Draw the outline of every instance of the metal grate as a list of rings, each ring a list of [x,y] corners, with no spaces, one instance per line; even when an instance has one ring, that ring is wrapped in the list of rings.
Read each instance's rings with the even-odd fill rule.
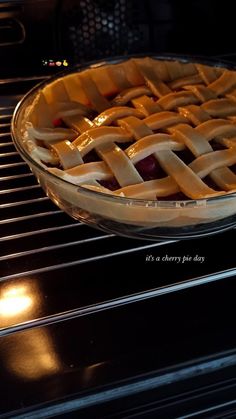
[[[147,11],[142,2],[121,0],[111,0],[107,1],[101,0],[83,0],[79,2],[75,1],[70,2],[71,8],[64,4],[65,9],[61,12],[59,26],[63,32],[62,49],[68,53],[68,48],[70,49],[69,56],[73,56],[76,63],[77,62],[122,54],[139,52],[148,47],[149,43],[149,30],[150,22],[148,22]]]

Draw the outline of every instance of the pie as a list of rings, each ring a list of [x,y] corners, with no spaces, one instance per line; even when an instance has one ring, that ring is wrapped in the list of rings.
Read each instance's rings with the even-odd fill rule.
[[[38,90],[33,102],[26,109],[24,117],[24,144],[34,161],[59,179],[65,180],[60,187],[50,183],[47,192],[58,196],[84,211],[97,214],[121,222],[141,225],[166,226],[185,226],[211,222],[231,216],[236,213],[236,128],[236,72],[221,66],[213,66],[181,60],[163,60],[146,57],[129,59],[113,64],[101,63],[48,82]],[[71,184],[82,188],[71,188]]]

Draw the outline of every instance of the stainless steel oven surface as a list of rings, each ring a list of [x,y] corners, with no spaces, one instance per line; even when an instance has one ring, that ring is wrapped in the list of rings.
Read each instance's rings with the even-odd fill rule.
[[[223,418],[236,417],[235,285],[236,265],[234,246],[235,229],[212,236],[189,240],[168,240],[153,242],[124,238],[96,230],[75,221],[56,207],[44,193],[13,145],[10,133],[10,124],[13,111],[20,98],[40,81],[62,69],[51,63],[65,60],[68,64],[120,54],[155,51],[215,56],[235,63],[236,54],[232,40],[231,14],[226,2],[222,9],[209,0],[207,11],[204,2],[189,2],[188,6],[169,0],[143,2],[119,0],[43,1],[0,1],[0,286],[0,418],[49,418],[53,417],[90,418]],[[214,23],[209,17],[213,12],[215,17]],[[218,30],[220,20],[223,31]]]

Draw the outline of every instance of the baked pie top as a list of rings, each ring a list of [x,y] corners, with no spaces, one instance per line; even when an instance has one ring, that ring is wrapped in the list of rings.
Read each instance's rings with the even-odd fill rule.
[[[86,70],[63,77],[47,85],[42,89],[27,112],[27,129],[25,140],[32,157],[46,167],[52,173],[72,183],[97,191],[125,197],[161,200],[196,199],[212,197],[236,191],[236,72],[224,68],[176,61],[163,61],[147,57],[127,60],[117,64],[109,64],[91,67]]]

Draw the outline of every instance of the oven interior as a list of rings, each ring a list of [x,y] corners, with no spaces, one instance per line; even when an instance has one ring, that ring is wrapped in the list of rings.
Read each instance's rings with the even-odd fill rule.
[[[22,96],[35,84],[62,69],[51,63],[66,60],[70,66],[78,62],[140,52],[173,53],[200,56],[213,57],[234,62],[236,58],[233,31],[233,15],[230,2],[197,1],[179,2],[172,0],[149,1],[121,0],[42,1],[0,1],[0,233],[0,362],[1,380],[0,417],[38,418],[61,417],[118,418],[142,417],[146,418],[233,417],[236,411],[235,290],[235,253],[234,248],[235,228],[217,235],[190,240],[167,240],[156,242],[140,241],[117,236],[96,230],[73,220],[54,205],[43,192],[36,180],[13,146],[10,134],[10,122],[14,108]],[[180,264],[173,261],[180,256]]]

